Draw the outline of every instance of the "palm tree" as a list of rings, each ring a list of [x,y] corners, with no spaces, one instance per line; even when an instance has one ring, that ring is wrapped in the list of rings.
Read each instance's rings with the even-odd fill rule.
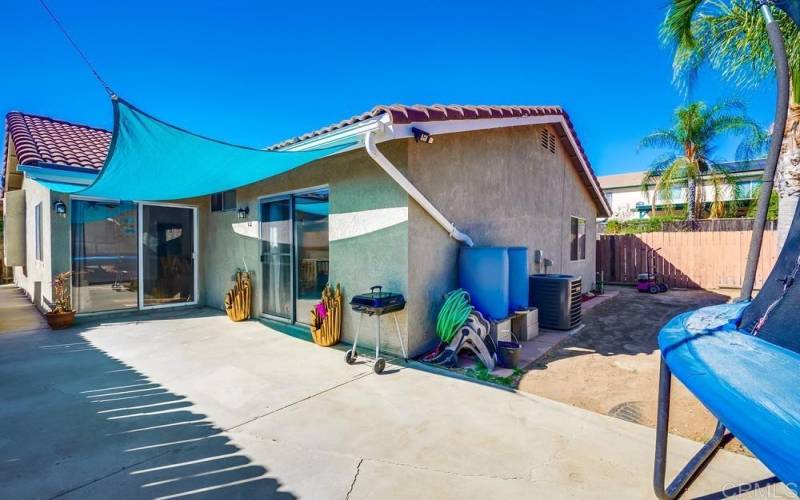
[[[664,154],[655,160],[644,176],[641,189],[647,194],[651,185],[655,184],[652,207],[659,198],[671,205],[673,188],[686,186],[685,200],[687,208],[687,220],[694,221],[705,201],[704,184],[709,182],[712,193],[710,214],[712,218],[721,217],[724,213],[724,195],[727,190],[735,190],[735,183],[728,171],[713,158],[716,143],[721,137],[731,134],[743,136],[743,140],[737,151],[737,157],[744,160],[755,145],[763,141],[764,132],[754,121],[747,117],[744,105],[740,101],[730,100],[708,107],[704,102],[695,102],[679,107],[675,111],[673,123],[670,128],[654,131],[642,139],[640,147],[665,150]]]
[[[774,70],[774,61],[763,19],[759,12],[759,0],[671,0],[660,34],[661,40],[674,49],[673,70],[674,82],[685,91],[689,89],[703,63],[721,72],[723,77],[742,87],[751,87],[771,76]],[[800,30],[783,10],[773,9],[773,15],[778,22],[785,39],[790,69],[792,95],[775,184],[780,195],[779,210],[779,247],[784,240],[795,211],[800,190]]]

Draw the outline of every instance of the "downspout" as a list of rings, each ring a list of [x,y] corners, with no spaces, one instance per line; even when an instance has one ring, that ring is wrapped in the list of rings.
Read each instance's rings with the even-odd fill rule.
[[[442,213],[432,205],[428,199],[376,148],[375,137],[375,131],[370,130],[365,134],[364,145],[365,149],[370,157],[394,180],[427,212],[448,232],[449,236],[469,247],[475,246],[472,239],[467,235],[456,228],[454,224],[444,217]]]

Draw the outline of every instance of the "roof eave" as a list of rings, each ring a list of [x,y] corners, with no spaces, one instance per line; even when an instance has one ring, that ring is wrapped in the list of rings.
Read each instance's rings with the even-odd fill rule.
[[[559,114],[548,114],[502,118],[483,118],[399,123],[392,123],[390,114],[386,113],[325,133],[276,148],[280,151],[298,151],[321,148],[343,141],[355,139],[356,143],[351,147],[335,154],[339,154],[363,146],[363,138],[367,131],[378,130],[378,142],[414,137],[413,128],[422,128],[434,136],[443,134],[531,125],[559,125],[562,130],[561,141],[569,153],[570,161],[577,162],[602,217],[610,217],[612,212],[593,171],[585,159],[577,138],[574,133],[574,128],[565,112],[561,110]]]

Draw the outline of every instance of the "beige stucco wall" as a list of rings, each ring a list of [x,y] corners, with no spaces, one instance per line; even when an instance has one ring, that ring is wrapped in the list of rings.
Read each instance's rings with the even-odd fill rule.
[[[208,306],[222,309],[224,294],[232,285],[231,277],[236,269],[246,267],[254,273],[253,315],[262,313],[260,246],[258,238],[259,198],[321,186],[328,186],[330,193],[330,230],[333,235],[339,222],[338,215],[357,214],[368,219],[379,217],[382,209],[407,207],[408,198],[404,191],[367,156],[363,148],[309,164],[276,177],[237,189],[237,203],[239,207],[249,206],[250,215],[246,223],[237,219],[235,212],[210,212],[207,206],[202,210],[207,214],[207,222],[200,232],[206,247],[201,255]],[[330,281],[343,285],[346,301],[354,294],[368,291],[370,286],[380,284],[391,290],[407,294],[408,284],[407,222],[402,222],[382,229],[353,237],[330,241]],[[383,144],[379,147],[400,169],[405,170],[407,158],[406,143],[399,141],[389,144]],[[400,352],[393,323],[384,318],[382,344],[393,352]],[[358,317],[346,306],[343,318],[343,338],[349,342],[354,338]],[[375,317],[365,322],[360,341],[365,347],[374,345]],[[407,335],[405,312],[398,315],[404,340]],[[298,311],[298,320],[308,321],[308,311]]]
[[[28,179],[24,179],[21,186],[25,194],[26,203],[25,222],[25,255],[26,265],[14,267],[13,275],[14,283],[25,291],[36,307],[43,311],[49,311],[52,300],[52,276],[50,255],[53,243],[49,229],[53,217],[49,191],[37,183]],[[42,260],[36,260],[35,205],[42,203]]]
[[[533,262],[533,251],[539,249],[554,263],[549,272],[582,275],[584,291],[588,291],[595,279],[595,222],[597,208],[560,144],[555,155],[539,145],[540,126],[526,126],[437,136],[433,144],[409,143],[409,178],[442,213],[473,239],[478,246],[528,246],[531,273],[537,272]],[[409,330],[419,346],[426,339],[432,342],[436,315],[443,301],[443,294],[457,287],[458,245],[413,201],[409,209]],[[570,215],[586,218],[586,260],[570,262]]]
[[[26,205],[25,192],[20,190],[6,192],[3,205],[3,214],[4,218],[3,233],[3,257],[5,265],[12,266],[25,265],[26,261],[26,219],[25,215],[26,211]]]

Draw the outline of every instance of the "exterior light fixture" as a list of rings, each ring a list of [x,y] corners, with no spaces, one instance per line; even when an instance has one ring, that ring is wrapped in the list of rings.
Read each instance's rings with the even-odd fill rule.
[[[412,130],[416,143],[423,142],[431,145],[434,141],[434,137],[427,132],[417,128],[413,126]]]
[[[54,202],[53,208],[55,213],[63,217],[66,217],[67,213],[67,206],[65,202],[61,200],[56,200],[58,201]]]
[[[237,213],[237,217],[240,219],[245,219],[248,217],[249,213],[249,206],[244,206],[246,207],[242,207],[238,208]]]

